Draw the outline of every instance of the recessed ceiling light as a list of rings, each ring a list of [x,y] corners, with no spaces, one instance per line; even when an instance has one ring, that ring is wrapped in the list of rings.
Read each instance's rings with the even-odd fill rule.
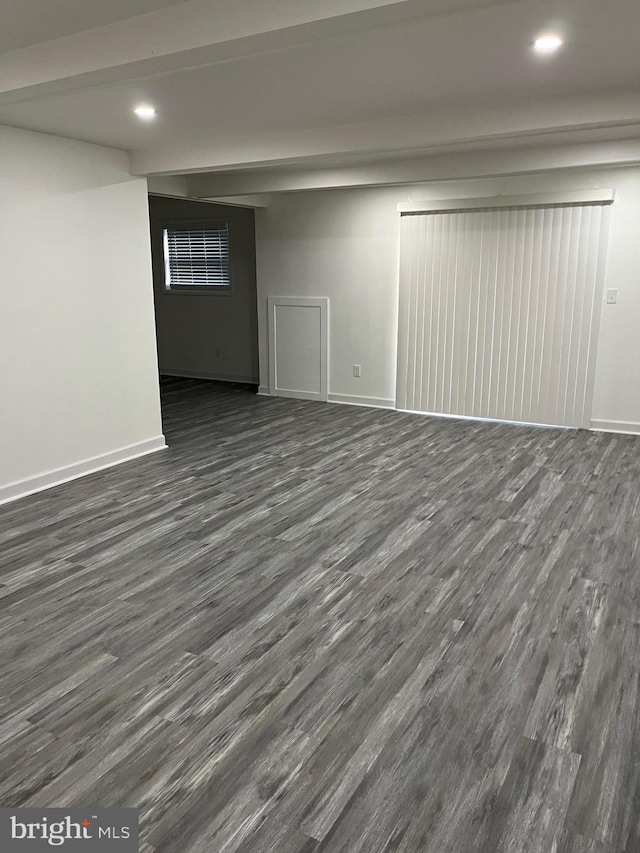
[[[141,118],[148,119],[156,117],[156,109],[150,106],[139,106],[133,111]]]
[[[563,40],[560,36],[553,34],[548,34],[538,37],[533,43],[533,47],[535,51],[541,54],[549,54],[553,53],[563,44]]]

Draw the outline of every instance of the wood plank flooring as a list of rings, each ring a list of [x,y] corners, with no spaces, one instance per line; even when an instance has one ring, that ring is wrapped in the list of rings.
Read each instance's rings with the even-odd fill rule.
[[[171,448],[0,508],[0,745],[0,806],[137,806],[145,853],[636,853],[640,850],[640,441],[636,437],[440,420],[371,409],[258,397],[242,388],[192,380],[170,380],[163,385],[165,426]]]

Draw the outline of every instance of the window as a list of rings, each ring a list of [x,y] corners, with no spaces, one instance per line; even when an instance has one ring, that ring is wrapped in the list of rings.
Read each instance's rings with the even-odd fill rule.
[[[164,261],[165,267],[165,287],[167,291],[179,291],[230,292],[231,284],[228,222],[214,221],[195,222],[191,221],[167,224],[163,230]]]

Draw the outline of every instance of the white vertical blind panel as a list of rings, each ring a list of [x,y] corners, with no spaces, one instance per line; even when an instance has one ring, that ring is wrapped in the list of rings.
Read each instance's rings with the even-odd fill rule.
[[[411,285],[412,273],[410,263],[413,252],[412,247],[417,241],[412,231],[416,224],[408,219],[401,222],[400,247],[400,279],[403,283],[403,297],[399,306],[398,319],[398,349],[396,387],[396,407],[403,409],[412,408],[413,397],[410,401],[408,395],[409,388],[414,386],[408,381],[408,366],[411,359],[415,364],[415,353],[409,353],[409,290]]]
[[[588,242],[590,255],[587,267],[594,281],[593,285],[585,296],[585,300],[589,300],[585,307],[585,314],[591,317],[594,333],[583,342],[584,351],[583,355],[586,372],[591,379],[582,390],[583,398],[577,399],[577,390],[575,408],[589,414],[589,423],[585,422],[584,426],[589,426],[593,400],[597,347],[597,335],[603,298],[603,286],[605,275],[606,251],[609,235],[609,209],[601,206],[592,220],[591,227],[591,236]]]
[[[608,206],[593,204],[458,211],[402,216],[401,228],[400,298],[397,389],[397,407],[410,410],[579,427],[590,425],[596,338],[599,323],[607,233]]]

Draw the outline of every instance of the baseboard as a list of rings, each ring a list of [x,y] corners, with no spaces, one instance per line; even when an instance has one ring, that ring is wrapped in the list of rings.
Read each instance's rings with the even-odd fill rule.
[[[356,395],[335,394],[329,393],[327,398],[327,402],[340,404],[387,409],[395,409],[395,402],[393,399],[368,397]],[[271,396],[269,392],[268,386],[260,385],[257,393],[261,396]],[[299,399],[318,399],[316,396],[312,396],[303,392],[299,392]],[[290,396],[294,396],[294,391]]]
[[[48,472],[0,487],[0,504],[7,503],[87,475],[158,451],[167,447],[164,434],[132,445]]]
[[[320,397],[318,393],[314,392],[310,392],[293,390],[282,393],[270,394],[268,386],[260,385],[257,392],[257,396],[270,396],[279,397],[287,399],[291,399],[308,400],[321,402],[325,402],[324,398]]]
[[[186,371],[170,368],[160,368],[160,375],[171,376],[183,378],[189,378],[204,379],[234,383],[243,383],[257,385],[259,380],[255,377],[240,375],[234,375],[210,373],[205,371]]]
[[[272,396],[288,399],[294,399],[321,402],[326,402],[326,400],[320,393],[295,390],[287,390],[285,391],[281,390]]]
[[[593,420],[591,422],[591,430],[636,435],[640,435],[640,423],[617,421]]]
[[[400,412],[428,417],[454,420],[483,423],[496,424],[503,424],[524,427],[532,427],[540,429],[574,430],[578,428],[571,426],[509,420],[505,420],[475,416],[469,416],[458,414],[453,414],[403,409],[399,409]]]
[[[349,405],[389,409],[395,409],[395,401],[392,399],[371,397],[367,397],[358,395],[347,395],[343,394],[329,393],[328,398],[328,402]]]

